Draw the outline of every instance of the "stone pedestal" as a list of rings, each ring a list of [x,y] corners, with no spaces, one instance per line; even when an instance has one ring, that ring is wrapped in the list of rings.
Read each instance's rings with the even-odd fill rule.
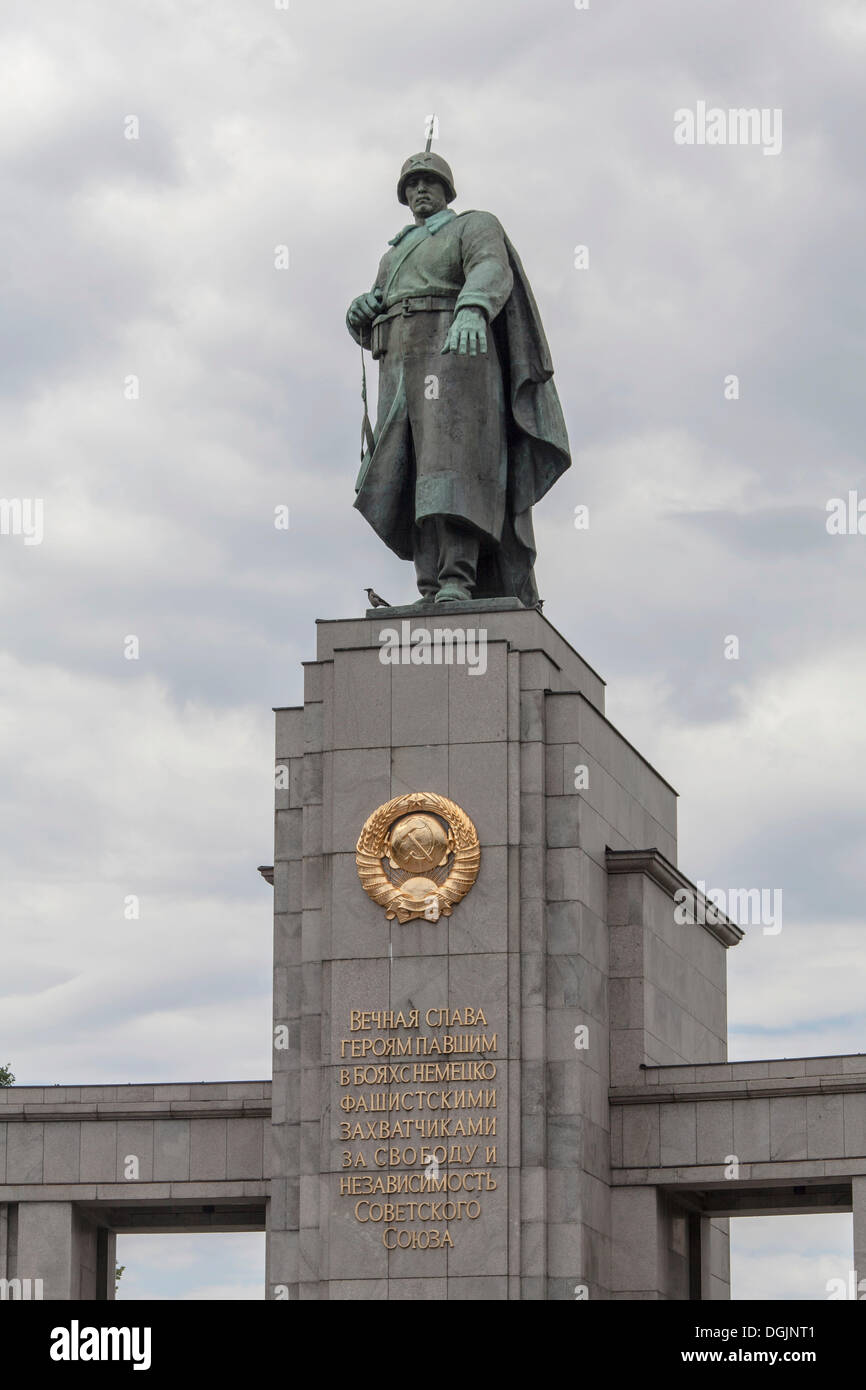
[[[675,929],[676,793],[604,717],[604,683],[538,611],[476,606],[457,614],[388,614],[318,624],[317,659],[305,666],[305,706],[277,711],[273,1144],[268,1296],[349,1299],[603,1299],[632,1288],[644,1297],[680,1296],[689,1279],[672,1256],[670,1282],[661,1267],[655,1194],[636,1195],[631,1203],[652,1201],[639,1282],[612,1261],[610,1084],[634,1081],[645,1063],[714,1062],[725,1057],[724,946],[700,929]],[[456,802],[476,825],[482,850],[478,881],[450,917],[399,924],[363,893],[354,854],[364,821],[384,802],[410,792],[435,792]]]

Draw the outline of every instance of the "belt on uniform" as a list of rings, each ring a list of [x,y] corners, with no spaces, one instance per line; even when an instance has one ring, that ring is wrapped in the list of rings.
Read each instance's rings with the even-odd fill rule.
[[[409,316],[417,312],[451,310],[456,303],[457,295],[450,296],[426,295],[405,297],[388,311],[377,318],[376,322],[380,323],[397,316]]]

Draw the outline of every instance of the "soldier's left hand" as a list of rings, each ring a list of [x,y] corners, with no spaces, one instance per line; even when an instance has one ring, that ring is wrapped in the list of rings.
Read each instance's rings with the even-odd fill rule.
[[[440,353],[455,352],[464,355],[468,354],[474,356],[487,351],[486,319],[484,313],[478,309],[469,307],[460,309],[454,318]]]

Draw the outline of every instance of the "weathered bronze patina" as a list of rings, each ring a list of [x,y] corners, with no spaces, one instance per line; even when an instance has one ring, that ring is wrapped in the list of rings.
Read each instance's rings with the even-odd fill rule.
[[[521,262],[497,218],[482,210],[456,214],[447,206],[457,196],[453,176],[445,159],[428,151],[410,157],[402,167],[396,193],[415,218],[390,241],[371,291],[354,299],[347,313],[348,332],[379,361],[378,420],[356,483],[356,506],[395,554],[414,561],[421,604],[514,596],[530,607],[539,601],[533,571],[536,554],[531,509],[570,465],[568,440],[543,327]]]

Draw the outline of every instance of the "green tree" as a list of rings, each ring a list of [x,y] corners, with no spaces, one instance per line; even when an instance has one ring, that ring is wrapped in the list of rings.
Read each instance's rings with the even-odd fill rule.
[[[115,1271],[115,1294],[117,1292],[121,1278],[125,1270],[125,1265],[120,1265],[116,1264]]]
[[[8,1064],[6,1065],[0,1065],[0,1087],[7,1087],[14,1084],[15,1078]]]

